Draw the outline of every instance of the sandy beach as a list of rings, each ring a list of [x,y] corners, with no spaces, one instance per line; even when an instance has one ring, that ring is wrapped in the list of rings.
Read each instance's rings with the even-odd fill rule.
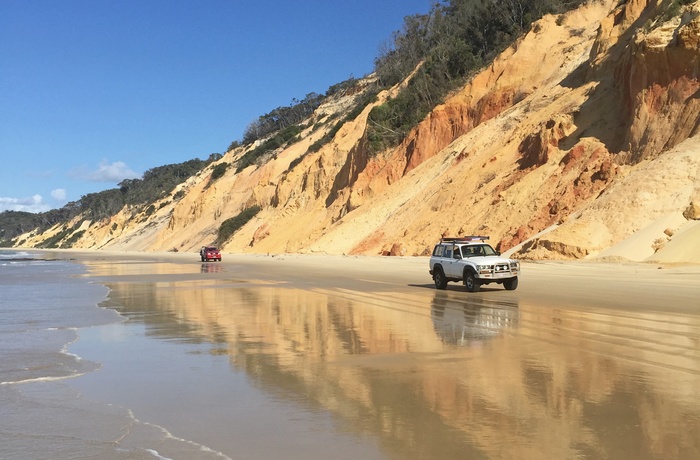
[[[392,258],[313,255],[223,255],[223,262],[200,263],[197,254],[42,251],[42,257],[78,263],[86,268],[76,279],[110,289],[101,307],[118,312],[120,320],[77,329],[78,340],[68,345],[68,352],[98,365],[99,369],[61,381],[2,385],[30,401],[53,400],[50,413],[84,444],[105,441],[91,458],[274,458],[520,458],[692,459],[700,457],[700,301],[700,266],[577,262],[524,263],[519,288],[513,292],[496,285],[471,294],[452,282],[446,291],[436,291],[427,270],[427,258]],[[99,431],[79,424],[74,416],[76,400],[103,425]],[[37,420],[47,415],[37,411],[22,416]],[[52,443],[54,437],[37,435],[38,442]],[[1,458],[26,458],[1,451]]]

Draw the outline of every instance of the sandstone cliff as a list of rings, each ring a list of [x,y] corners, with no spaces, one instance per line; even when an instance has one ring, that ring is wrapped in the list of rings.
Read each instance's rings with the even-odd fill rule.
[[[313,154],[307,149],[331,129],[327,117],[345,113],[358,94],[335,97],[317,109],[300,142],[276,152],[269,161],[239,171],[231,167],[223,177],[211,182],[213,165],[177,188],[151,216],[127,208],[107,222],[82,222],[83,234],[74,247],[154,251],[193,251],[214,240],[223,221],[254,205],[263,209],[224,245],[225,252],[426,255],[440,235],[489,234],[493,244],[522,258],[557,259],[602,257],[640,261],[697,262],[700,258],[700,22],[700,1],[687,6],[681,16],[665,20],[662,13],[668,2],[600,0],[562,16],[545,16],[523,37],[428,115],[397,148],[376,157],[367,153],[365,131],[368,112],[400,88],[387,91],[335,134],[334,140]],[[241,148],[230,151],[219,162],[232,163],[246,152]],[[36,235],[25,244],[40,241]]]

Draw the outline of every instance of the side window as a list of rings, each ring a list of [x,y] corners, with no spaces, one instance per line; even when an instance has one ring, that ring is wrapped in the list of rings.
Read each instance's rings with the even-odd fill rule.
[[[453,251],[453,247],[451,246],[447,246],[446,248],[445,246],[444,257],[448,258],[452,258]]]
[[[461,258],[460,246],[455,246],[453,255],[456,259],[459,255],[459,258]]]
[[[440,245],[436,245],[433,252],[433,255],[437,257],[441,257],[443,256],[444,246]]]

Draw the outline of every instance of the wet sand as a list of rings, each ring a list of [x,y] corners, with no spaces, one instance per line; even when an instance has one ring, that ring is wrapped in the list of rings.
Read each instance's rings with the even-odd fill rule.
[[[87,279],[111,289],[105,307],[116,309],[127,321],[80,330],[80,338],[69,351],[103,366],[99,371],[73,379],[70,384],[86,399],[129,409],[137,420],[165,429],[171,436],[205,448],[208,455],[221,458],[401,458],[540,459],[544,458],[691,459],[700,457],[700,267],[635,264],[560,263],[525,263],[517,291],[487,286],[477,293],[467,293],[461,285],[451,283],[446,291],[434,290],[425,258],[375,258],[314,255],[246,256],[224,255],[224,262],[200,263],[196,254],[137,254],[60,252],[48,256],[75,259],[88,266]],[[157,451],[168,458],[194,458],[174,445]]]

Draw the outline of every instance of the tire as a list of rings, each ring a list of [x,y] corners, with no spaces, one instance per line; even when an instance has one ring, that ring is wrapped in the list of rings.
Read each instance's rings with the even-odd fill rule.
[[[447,286],[448,282],[441,267],[435,267],[433,277],[436,289],[441,290],[445,290]]]
[[[479,281],[475,278],[474,273],[470,271],[465,271],[464,276],[464,284],[468,292],[478,292],[480,289],[480,285]]]
[[[515,277],[504,281],[503,284],[506,290],[514,290],[517,288],[518,284],[518,279],[519,278]]]

